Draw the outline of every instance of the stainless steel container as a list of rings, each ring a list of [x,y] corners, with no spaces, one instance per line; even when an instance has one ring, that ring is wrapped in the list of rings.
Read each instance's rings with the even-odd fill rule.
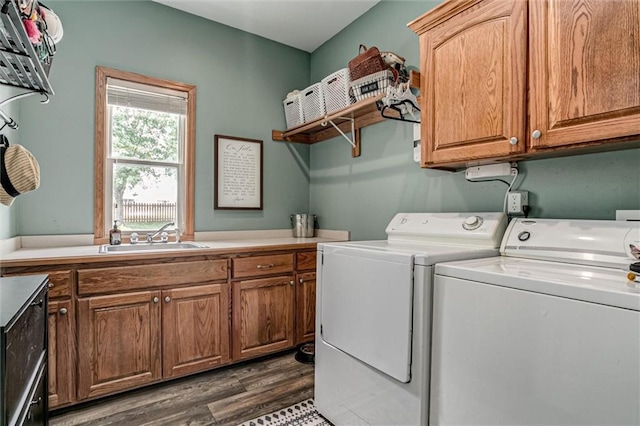
[[[290,218],[293,231],[293,237],[296,238],[314,237],[315,226],[316,220],[316,215],[306,214],[292,214]]]

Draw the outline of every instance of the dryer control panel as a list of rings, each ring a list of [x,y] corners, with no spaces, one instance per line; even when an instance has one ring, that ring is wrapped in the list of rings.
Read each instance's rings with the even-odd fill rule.
[[[500,242],[507,226],[507,218],[503,212],[482,212],[480,213],[397,213],[386,228],[388,241],[411,241],[417,243],[434,244],[445,244],[490,247],[496,248],[500,246]]]

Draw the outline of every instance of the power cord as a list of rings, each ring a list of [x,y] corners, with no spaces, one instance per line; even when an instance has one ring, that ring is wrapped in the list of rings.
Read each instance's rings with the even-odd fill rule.
[[[507,214],[508,216],[507,209],[507,203],[508,195],[512,188],[518,176],[518,171],[517,167],[512,167],[511,170],[514,175],[514,176],[511,182],[508,187],[504,197],[503,206],[503,210],[506,216]]]

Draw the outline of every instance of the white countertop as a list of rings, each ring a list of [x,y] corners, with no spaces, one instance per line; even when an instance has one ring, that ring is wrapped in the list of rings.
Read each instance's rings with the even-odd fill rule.
[[[318,230],[318,237],[308,238],[292,238],[290,230],[271,230],[269,231],[238,231],[208,232],[196,233],[195,241],[208,247],[206,248],[175,251],[163,249],[156,251],[147,250],[138,252],[125,251],[121,252],[99,253],[99,245],[92,245],[88,244],[76,245],[51,246],[52,242],[58,241],[64,244],[64,238],[57,236],[33,237],[15,237],[21,241],[4,241],[0,259],[1,263],[20,261],[48,260],[76,258],[92,258],[106,260],[125,255],[129,256],[134,255],[143,257],[174,255],[178,252],[182,255],[193,253],[205,253],[209,250],[214,251],[224,251],[230,249],[239,249],[262,248],[270,246],[291,246],[336,241],[345,241],[349,239],[349,231],[338,231]],[[74,236],[68,242],[87,241]]]

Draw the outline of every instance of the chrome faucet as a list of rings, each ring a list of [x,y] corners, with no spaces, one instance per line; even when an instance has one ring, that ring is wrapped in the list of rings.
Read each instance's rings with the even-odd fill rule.
[[[154,242],[153,239],[154,237],[162,232],[167,228],[171,226],[174,226],[176,224],[173,222],[171,222],[164,225],[154,233],[147,233],[146,238],[147,243],[151,243]],[[162,237],[162,242],[167,242],[167,240],[165,236],[163,239]]]

